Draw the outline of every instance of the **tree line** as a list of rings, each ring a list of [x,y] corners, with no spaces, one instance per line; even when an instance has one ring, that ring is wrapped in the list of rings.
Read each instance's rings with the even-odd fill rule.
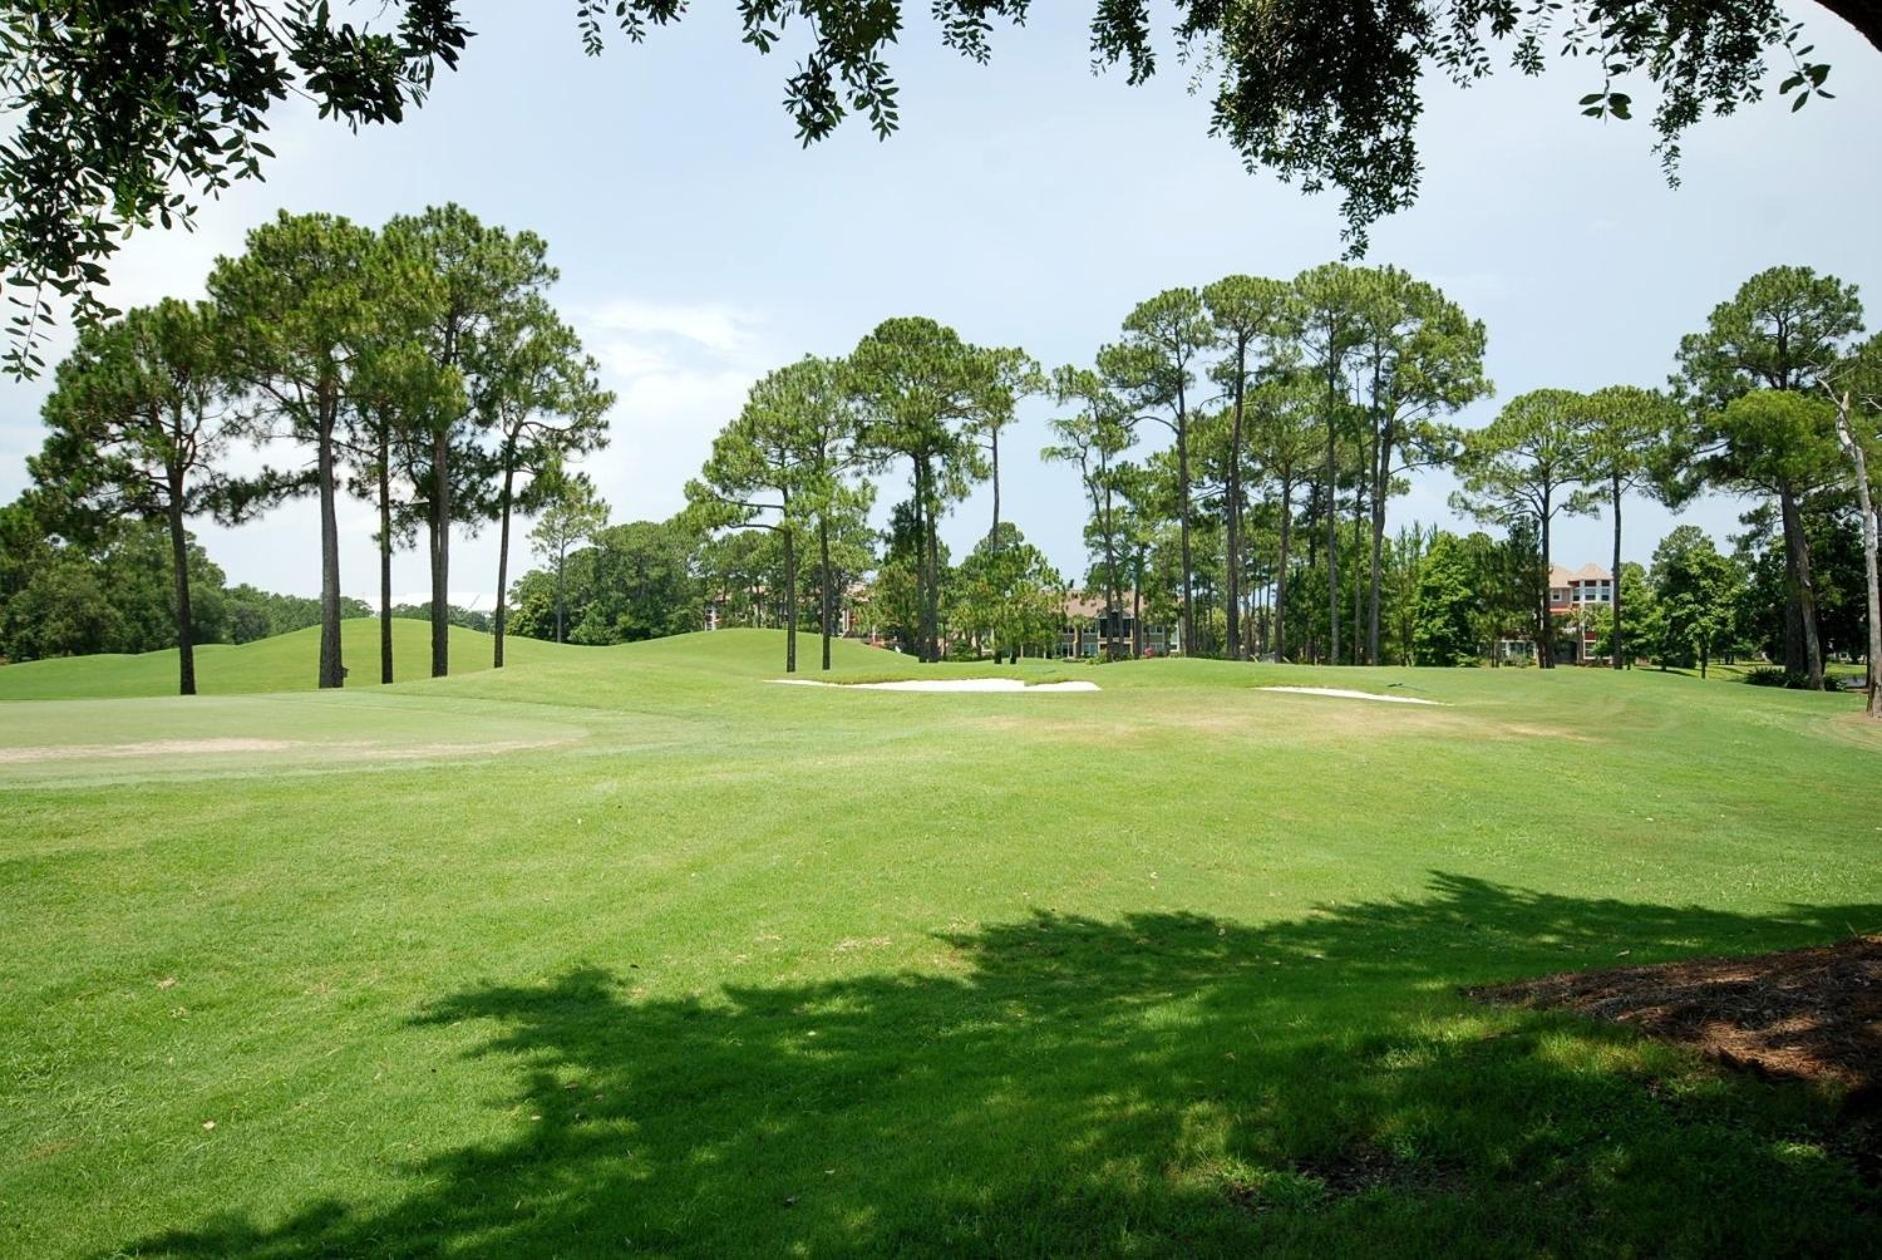
[[[320,521],[320,687],[345,683],[339,626],[349,607],[341,592],[337,503],[348,493],[374,504],[378,520],[381,680],[393,679],[391,557],[423,534],[430,575],[431,673],[447,674],[451,531],[494,522],[499,535],[497,589],[505,589],[512,519],[535,510],[565,475],[566,462],[604,446],[613,396],[599,387],[596,364],[547,299],[557,275],[541,237],[484,224],[460,206],[448,205],[393,219],[377,231],[329,214],[283,214],[248,234],[244,253],[215,261],[204,302],[165,300],[86,327],[57,371],[43,414],[48,432],[43,449],[27,463],[33,484],[12,511],[30,520],[52,554],[96,552],[124,519],[154,521],[167,531],[180,692],[195,692],[194,646],[199,636],[187,522],[194,516],[240,524],[292,497],[315,497]],[[495,665],[501,666],[507,614],[500,601],[492,619]],[[258,472],[239,472],[240,454],[252,446],[275,458]],[[0,599],[16,600],[30,577],[13,573]]]
[[[892,513],[870,615],[906,603],[914,625],[909,644],[924,660],[940,656],[946,571],[935,523],[976,485],[991,483],[993,514],[973,572],[981,623],[1038,606],[1049,566],[999,563],[1005,545],[1026,545],[1000,518],[999,442],[1022,398],[1041,395],[1056,409],[1044,457],[1075,469],[1086,506],[1086,584],[1112,610],[1176,624],[1187,653],[1360,665],[1417,659],[1406,635],[1392,648],[1388,505],[1420,470],[1449,469],[1460,481],[1453,508],[1503,532],[1503,554],[1470,583],[1503,635],[1529,639],[1543,668],[1554,667],[1559,623],[1549,604],[1554,530],[1563,516],[1608,515],[1616,587],[1605,654],[1618,669],[1629,661],[1630,592],[1620,580],[1626,503],[1645,496],[1679,509],[1707,490],[1750,496],[1782,540],[1780,580],[1741,584],[1771,599],[1775,616],[1737,618],[1748,628],[1776,622],[1773,653],[1794,686],[1824,686],[1823,613],[1812,550],[1875,527],[1865,454],[1882,426],[1882,338],[1864,340],[1856,288],[1802,267],[1775,267],[1751,278],[1680,343],[1666,387],[1534,388],[1508,401],[1488,425],[1465,431],[1454,415],[1494,389],[1484,370],[1486,329],[1437,288],[1396,268],[1328,263],[1286,281],[1246,275],[1160,293],[1135,307],[1090,363],[1046,370],[1019,349],[978,347],[929,319],[889,319],[842,359],[806,358],[759,381],[688,491],[690,523],[698,530],[763,530],[778,539],[787,669],[794,668],[800,569],[808,568],[825,640],[840,591],[827,540],[862,533],[878,474],[901,468],[908,494]],[[1137,654],[1143,645],[1120,643],[1112,615],[1104,655]]]

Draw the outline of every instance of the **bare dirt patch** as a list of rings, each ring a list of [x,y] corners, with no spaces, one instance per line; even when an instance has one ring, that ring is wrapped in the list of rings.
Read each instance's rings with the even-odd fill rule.
[[[1440,706],[1442,702],[1412,696],[1370,692],[1352,689],[1285,685],[1261,686],[1260,691],[1388,703],[1430,706]]]
[[[922,679],[845,683],[806,679],[770,679],[773,684],[812,687],[830,687],[848,690],[870,690],[927,693],[988,693],[1035,694],[1097,692],[1101,689],[1096,683],[1084,680],[1032,683],[1006,678],[980,678],[976,679]]]
[[[1745,957],[1701,959],[1656,965],[1559,974],[1511,984],[1466,989],[1467,995],[1485,1002],[1533,1008],[1568,1010],[1632,1026],[1650,1035],[1695,1048],[1720,1062],[1766,1075],[1838,1083],[1851,1091],[1851,1102],[1867,1110],[1882,1096],[1882,936],[1857,936],[1834,945]]]
[[[79,759],[106,759],[235,753],[278,752],[298,747],[298,741],[248,738],[210,738],[189,740],[160,740],[108,745],[48,745],[0,748],[0,764],[10,764]]]
[[[478,742],[406,744],[368,741],[314,741],[247,738],[211,738],[187,740],[159,740],[107,745],[43,745],[0,748],[0,765],[71,761],[303,752],[346,759],[402,760],[460,756],[489,755],[568,742],[564,739],[534,739]]]

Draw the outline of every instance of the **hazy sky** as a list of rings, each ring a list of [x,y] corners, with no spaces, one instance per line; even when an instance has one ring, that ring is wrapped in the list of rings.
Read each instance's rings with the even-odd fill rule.
[[[611,447],[587,464],[620,520],[665,517],[756,376],[805,353],[841,354],[885,316],[928,314],[982,344],[1021,345],[1047,364],[1086,363],[1139,299],[1238,272],[1285,277],[1340,254],[1338,204],[1244,173],[1232,151],[1206,135],[1208,108],[1172,57],[1147,87],[1091,75],[1084,27],[1091,3],[1039,5],[1028,28],[1000,31],[992,64],[981,68],[940,50],[920,4],[893,61],[902,89],[903,130],[883,144],[857,124],[807,151],[780,106],[793,50],[763,58],[738,43],[733,5],[699,5],[680,26],[586,59],[567,6],[467,4],[476,32],[459,73],[443,75],[430,102],[401,126],[353,135],[296,104],[277,115],[269,177],[202,209],[198,232],[140,234],[115,264],[114,305],[199,294],[211,261],[280,209],[334,211],[375,226],[394,214],[455,200],[489,221],[544,234],[563,277],[553,297],[581,331],[619,397]],[[1663,383],[1679,338],[1752,272],[1777,263],[1805,264],[1858,284],[1882,317],[1881,56],[1823,9],[1799,7],[1839,97],[1794,114],[1779,100],[1698,127],[1684,143],[1683,188],[1666,188],[1645,121],[1599,123],[1576,113],[1595,67],[1574,62],[1536,81],[1506,72],[1467,92],[1434,82],[1421,135],[1427,170],[1420,204],[1375,229],[1369,262],[1396,264],[1438,285],[1487,326],[1496,398],[1469,409],[1467,423],[1486,423],[1500,402],[1532,388]],[[1070,575],[1082,574],[1082,502],[1073,470],[1037,462],[1051,407],[1035,400],[1003,443],[1004,511]],[[307,595],[318,591],[318,538],[312,506],[301,503],[235,532],[196,524],[229,579]],[[0,384],[0,499],[18,492],[38,436],[43,384]],[[351,503],[343,513],[343,588],[364,598],[376,590],[371,508]],[[488,532],[455,548],[452,599],[488,608],[494,590],[495,546]],[[1572,566],[1609,554],[1606,521],[1571,521],[1556,531],[1556,559]],[[1433,475],[1392,505],[1391,521],[1450,521],[1447,480]],[[1671,518],[1644,502],[1630,509],[1628,558],[1645,559]],[[944,536],[959,549],[984,531],[989,506],[982,495],[959,507]],[[1686,514],[1721,536],[1734,528],[1738,504],[1714,500]],[[400,556],[394,588],[422,600],[427,582],[421,554]]]

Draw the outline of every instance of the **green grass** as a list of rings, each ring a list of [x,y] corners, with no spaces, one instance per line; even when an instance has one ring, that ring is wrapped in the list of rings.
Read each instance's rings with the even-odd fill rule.
[[[1859,718],[1860,698],[1717,686],[1649,671],[1322,671],[1180,660],[1097,667],[1028,661],[1001,674],[1096,679],[1100,694],[930,695],[777,687],[781,635],[735,631],[604,650],[521,644],[507,669],[341,693],[26,702],[0,708],[0,1255],[51,1256],[754,1254],[1872,1254],[1881,1199],[1840,1150],[1833,1092],[1740,1077],[1614,1027],[1470,1004],[1457,987],[1583,967],[1807,944],[1882,927],[1882,743]],[[844,642],[841,677],[985,676],[984,666],[921,667]],[[1445,707],[1379,705],[1254,690],[1278,682],[1395,690]],[[258,644],[242,678],[304,680],[313,647]],[[61,661],[64,694],[107,691],[130,663]],[[238,673],[205,660],[206,685],[236,691]]]

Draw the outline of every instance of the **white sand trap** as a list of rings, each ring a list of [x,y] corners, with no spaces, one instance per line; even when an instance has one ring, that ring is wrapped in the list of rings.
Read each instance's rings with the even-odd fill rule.
[[[1416,697],[1392,695],[1347,689],[1298,686],[1265,686],[1258,689],[1263,691],[1322,696],[1400,704],[1427,705],[1441,705],[1441,702]]]
[[[1028,685],[1021,680],[1005,678],[954,679],[926,679],[865,683],[839,683],[808,679],[787,679],[768,680],[779,685],[788,685],[911,692],[1048,693],[1079,692],[1096,692],[1100,690],[1098,684],[1088,681],[1073,681]]]

